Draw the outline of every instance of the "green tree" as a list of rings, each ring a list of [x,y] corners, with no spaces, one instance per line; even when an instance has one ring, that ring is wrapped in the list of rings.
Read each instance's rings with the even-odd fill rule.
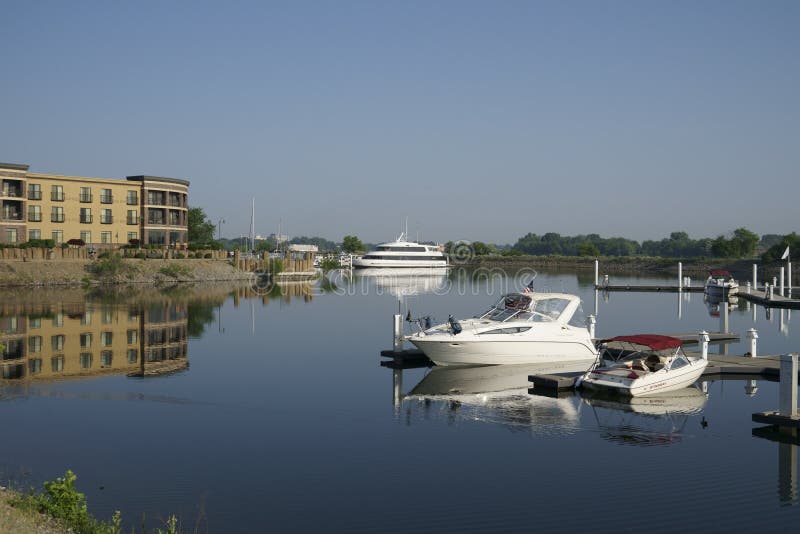
[[[191,243],[207,243],[214,240],[215,225],[210,221],[202,208],[196,207],[188,209],[188,241]]]
[[[597,246],[590,242],[587,241],[579,245],[578,252],[579,256],[583,256],[596,257],[600,255],[600,251]]]
[[[787,245],[790,250],[790,256],[793,255],[800,258],[800,236],[793,232],[783,237],[780,242],[773,244],[762,256],[762,262],[769,263],[779,261],[786,250]]]
[[[734,231],[733,237],[731,240],[733,243],[739,257],[749,257],[753,256],[757,245],[760,239],[758,235],[744,228],[739,228]]]
[[[357,236],[350,235],[346,235],[343,239],[342,244],[342,250],[347,253],[356,253],[365,251],[365,245],[361,242]]]

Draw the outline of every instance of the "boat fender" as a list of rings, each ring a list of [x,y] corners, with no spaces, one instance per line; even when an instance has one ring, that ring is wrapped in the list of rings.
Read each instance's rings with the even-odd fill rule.
[[[448,318],[448,322],[454,335],[455,335],[459,334],[462,330],[462,328],[458,321],[453,318],[451,314]]]

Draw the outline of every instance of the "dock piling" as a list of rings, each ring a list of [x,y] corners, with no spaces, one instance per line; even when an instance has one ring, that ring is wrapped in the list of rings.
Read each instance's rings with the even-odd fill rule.
[[[798,415],[797,407],[798,399],[798,353],[781,355],[780,369],[779,414],[784,417],[793,418]]]
[[[595,330],[596,318],[595,316],[590,314],[587,318],[586,321],[589,334],[591,339],[595,339]]]
[[[599,282],[599,260],[595,259],[594,264],[594,273],[595,287],[597,287]]]
[[[700,332],[698,339],[701,349],[701,357],[706,360],[708,360],[708,349],[710,338],[709,334],[704,330]]]
[[[399,352],[403,350],[403,346],[404,342],[403,332],[402,315],[398,314],[394,314],[393,319],[393,349],[395,352]]]
[[[758,287],[757,282],[757,264],[753,264],[752,275],[753,279],[752,282],[753,289],[757,290]]]
[[[755,328],[750,328],[747,332],[747,336],[750,341],[750,354],[749,352],[750,357],[755,358],[757,357],[757,342],[758,336],[757,332]]]
[[[678,262],[678,291],[682,290],[683,279],[682,274],[682,262]]]
[[[785,290],[784,277],[785,273],[783,265],[780,269],[780,296],[785,296]]]

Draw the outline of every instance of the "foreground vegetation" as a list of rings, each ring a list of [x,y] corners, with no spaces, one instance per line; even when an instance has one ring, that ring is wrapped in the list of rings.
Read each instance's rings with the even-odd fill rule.
[[[108,522],[97,519],[89,513],[85,496],[77,490],[75,483],[78,477],[69,469],[63,477],[44,483],[44,493],[32,492],[24,494],[5,491],[9,495],[0,501],[1,506],[3,500],[15,510],[11,511],[5,507],[0,507],[0,518],[5,518],[0,528],[0,532],[41,532],[45,533],[72,532],[76,534],[121,534],[123,530],[121,513],[117,511]],[[178,521],[174,515],[167,519],[163,529],[159,528],[154,531],[160,534],[179,534]],[[135,532],[135,527],[131,527],[130,532]],[[143,525],[140,532],[146,532]],[[12,530],[6,531],[6,526]]]

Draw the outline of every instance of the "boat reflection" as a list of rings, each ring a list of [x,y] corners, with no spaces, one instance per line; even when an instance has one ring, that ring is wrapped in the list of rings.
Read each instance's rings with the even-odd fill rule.
[[[563,398],[554,398],[529,394],[529,378],[530,374],[564,373],[579,373],[586,370],[588,364],[565,362],[557,364],[536,364],[465,367],[439,367],[431,369],[418,384],[402,397],[402,407],[405,411],[407,422],[434,417],[445,418],[450,424],[460,421],[475,421],[500,424],[516,431],[521,430],[536,434],[570,434],[578,431],[579,423],[578,398],[571,395]]]
[[[712,295],[705,294],[704,297],[704,302],[708,310],[708,312],[711,317],[720,318],[726,306],[728,312],[738,309],[739,300],[738,296],[734,295],[729,296],[725,299]]]
[[[444,267],[430,268],[366,268],[358,270],[356,276],[372,282],[378,291],[385,291],[401,300],[405,297],[436,292],[444,287],[447,281],[448,268]]]
[[[602,437],[618,444],[645,446],[666,445],[681,441],[688,422],[701,414],[707,401],[707,395],[695,386],[674,391],[645,397],[627,397],[608,392],[581,390],[582,401],[591,408]]]

